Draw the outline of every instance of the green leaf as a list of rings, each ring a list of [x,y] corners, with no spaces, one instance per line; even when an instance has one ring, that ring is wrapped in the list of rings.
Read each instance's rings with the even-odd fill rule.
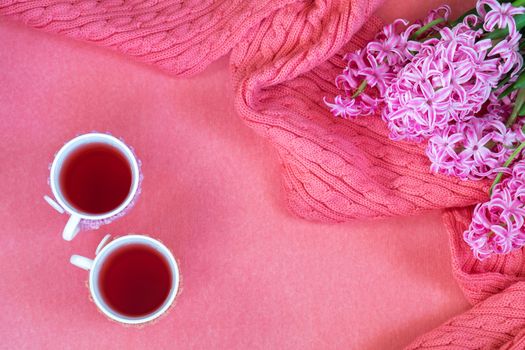
[[[357,98],[360,94],[364,91],[368,84],[367,80],[363,80],[359,86],[358,87],[358,88],[351,97],[353,99]]]
[[[513,109],[505,125],[510,128],[515,122],[522,108],[525,104],[525,89],[519,89],[515,100]]]
[[[508,83],[511,78],[511,74],[509,73],[504,79],[500,81],[494,90],[497,90],[504,86],[504,85]]]
[[[511,85],[503,91],[498,97],[498,99],[501,99],[507,96],[515,90],[517,89],[512,85]]]
[[[524,142],[519,145],[509,157],[504,164],[503,167],[509,167],[509,166],[512,162],[521,152],[525,147],[525,142]],[[502,172],[498,173],[491,186],[489,192],[490,195],[492,195],[493,190],[496,185],[501,181],[503,174]]]
[[[444,22],[447,20],[444,18],[438,18],[434,20],[425,25],[416,31],[410,38],[412,40],[417,40],[417,38],[426,32],[434,26]]]
[[[521,74],[517,80],[513,85],[515,89],[525,88],[525,74]]]
[[[520,116],[524,116],[525,114],[525,105],[523,105],[519,111],[518,114]]]

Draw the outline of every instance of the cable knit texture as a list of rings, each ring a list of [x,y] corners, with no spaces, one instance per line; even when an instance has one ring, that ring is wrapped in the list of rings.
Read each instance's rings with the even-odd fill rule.
[[[452,263],[454,275],[468,300],[473,304],[477,304],[490,296],[503,290],[515,283],[521,281],[525,281],[525,258],[523,250],[519,250],[507,255],[495,255],[488,259],[481,261],[474,258],[469,248],[462,238],[463,232],[467,229],[471,219],[473,208],[466,208],[449,210],[444,213],[443,217],[446,228],[449,234],[449,238],[452,252]]]
[[[483,261],[476,260],[471,253],[469,248],[462,238],[463,233],[469,225],[472,215],[472,207],[465,208],[446,210],[443,216],[446,229],[448,233],[452,252],[452,265],[454,275],[468,300],[475,305],[472,309],[461,315],[454,318],[432,331],[419,338],[407,349],[525,349],[525,262],[523,249],[508,255],[497,255]]]
[[[525,305],[524,301],[525,291],[525,282],[519,282],[476,305],[470,310],[461,315],[455,317],[436,329],[420,337],[406,349],[525,349]]]
[[[349,121],[334,119],[322,102],[323,96],[331,97],[337,94],[334,79],[344,66],[343,54],[364,45],[379,28],[380,22],[371,16],[382,0],[301,1],[281,0],[168,1],[164,0],[48,0],[32,1],[0,0],[0,14],[34,27],[110,48],[179,76],[189,76],[201,72],[212,61],[231,52],[231,66],[236,108],[248,125],[275,145],[280,155],[289,207],[299,216],[316,221],[337,222],[355,218],[369,218],[412,214],[431,209],[469,206],[487,198],[487,182],[464,182],[454,178],[430,174],[428,161],[421,146],[388,140],[386,127],[377,115]],[[481,262],[474,260],[462,238],[462,233],[469,223],[472,208],[446,210],[444,217],[452,248],[454,274],[468,298],[475,306],[469,311],[416,340],[409,348],[484,349],[525,349],[525,287],[522,251]]]

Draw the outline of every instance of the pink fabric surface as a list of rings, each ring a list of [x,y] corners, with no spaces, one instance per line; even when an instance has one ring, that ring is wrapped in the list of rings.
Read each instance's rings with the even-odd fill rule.
[[[0,162],[0,210],[2,243],[0,247],[0,340],[0,348],[103,348],[260,349],[399,349],[419,335],[469,307],[452,277],[447,238],[438,212],[413,217],[334,225],[312,223],[292,217],[286,209],[281,183],[279,159],[273,147],[246,127],[235,111],[227,61],[222,59],[191,80],[175,79],[156,70],[101,49],[37,31],[4,20],[0,22]],[[98,231],[81,233],[71,244],[61,240],[60,233],[67,218],[58,214],[41,199],[47,193],[48,165],[55,151],[73,135],[91,130],[110,131],[125,138],[143,161],[144,178],[143,193],[129,215]],[[145,329],[129,329],[105,320],[88,298],[87,273],[68,264],[69,255],[77,253],[92,256],[97,243],[108,232],[119,235],[131,232],[148,233],[163,240],[180,260],[184,289],[170,315]],[[403,9],[392,5],[387,10],[402,13]]]
[[[36,27],[110,47],[162,68],[173,74],[183,76],[202,71],[213,60],[232,49],[231,60],[235,106],[248,125],[275,145],[281,158],[289,207],[299,216],[320,221],[345,221],[352,218],[377,217],[418,213],[433,208],[462,206],[474,203],[486,197],[487,183],[464,182],[446,177],[429,175],[428,163],[420,147],[387,141],[384,124],[377,117],[361,118],[351,122],[335,121],[320,102],[323,96],[334,94],[333,78],[341,70],[343,54],[364,44],[378,26],[377,20],[368,17],[380,2],[359,0],[348,2],[317,1],[313,2],[259,2],[175,3],[167,1],[129,2],[110,1],[63,3],[59,0],[26,2],[8,1],[0,4],[0,13]],[[454,272],[469,300],[477,306],[460,316],[456,317],[414,342],[410,348],[444,347],[489,348],[497,347],[520,348],[523,344],[523,321],[525,313],[515,301],[522,299],[522,251],[507,257],[496,257],[485,263],[473,262],[459,236],[468,220],[468,209],[450,209],[445,217],[452,247]],[[325,296],[332,298],[335,294],[331,288]],[[385,267],[379,262],[379,272]],[[145,102],[141,95],[138,101]]]

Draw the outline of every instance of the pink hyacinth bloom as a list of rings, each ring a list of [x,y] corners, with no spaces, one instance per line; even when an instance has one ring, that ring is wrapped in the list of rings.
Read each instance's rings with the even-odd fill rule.
[[[513,250],[514,246],[513,241],[516,240],[521,233],[518,224],[510,223],[504,226],[496,225],[491,226],[492,238],[492,244],[494,253],[499,254],[508,254]]]
[[[513,222],[519,226],[523,226],[524,221],[525,209],[521,204],[519,199],[514,197],[512,192],[516,192],[508,188],[502,188],[498,194],[498,195],[491,199],[491,205],[499,208],[501,211],[500,215],[505,218],[509,218],[512,216]]]
[[[334,103],[330,103],[325,99],[324,101],[326,105],[330,107],[330,110],[334,116],[340,117],[345,119],[350,117],[361,113],[361,110],[357,104],[355,100],[342,98],[341,96],[336,96]]]
[[[421,42],[410,40],[411,35],[418,29],[438,18],[447,18],[451,10],[446,6],[430,12],[422,22],[407,27],[408,21],[397,20],[383,29],[364,49],[346,55],[347,65],[342,73],[336,77],[336,86],[343,92],[332,101],[324,101],[336,117],[351,118],[381,113],[390,130],[390,139],[397,140],[423,141],[439,133],[450,125],[463,122],[487,107],[486,102],[504,74],[522,69],[523,61],[519,48],[520,33],[515,33],[500,41],[494,47],[491,40],[482,38],[484,31],[478,28],[482,19],[475,15],[469,15],[460,23],[451,28],[442,23],[429,29],[425,34],[431,37]],[[464,159],[476,158],[476,163],[455,171],[462,177],[477,177],[492,174],[477,164],[487,155],[483,148],[479,149],[474,144],[471,155],[463,154]],[[482,15],[490,20],[498,10],[501,16],[510,13],[506,7],[500,7],[490,0],[486,0],[481,7],[489,6],[492,10]],[[508,144],[516,137],[510,132],[492,135]],[[487,167],[497,163],[491,155],[488,160]],[[475,139],[470,136],[463,146],[467,146]],[[443,158],[442,154],[436,155],[434,159]],[[440,167],[435,164],[434,171]],[[440,38],[432,37],[439,34]],[[467,147],[465,152],[472,149]]]
[[[420,27],[416,24],[402,30],[409,23],[404,20],[396,20],[395,22],[384,27],[374,40],[368,44],[366,48],[346,55],[347,65],[342,74],[338,75],[335,80],[336,86],[344,92],[335,98],[333,102],[324,101],[334,115],[343,118],[351,118],[378,113],[383,107],[382,95],[409,58],[413,55],[408,48],[409,39],[412,33]],[[357,96],[353,98],[355,92],[364,81],[366,81],[366,88]]]
[[[427,155],[431,162],[430,168],[432,172],[441,173],[448,175],[453,175],[462,178],[467,178],[469,173],[464,173],[464,168],[458,166],[460,159],[457,151],[464,139],[464,135],[463,135],[457,131],[457,127],[454,125],[446,128],[439,133],[436,133],[430,140],[427,149]]]
[[[464,134],[463,150],[461,154],[465,159],[469,159],[478,164],[485,164],[493,162],[493,158],[491,158],[492,151],[486,147],[493,138],[494,129],[500,129],[505,130],[504,124],[498,121],[486,121],[482,119],[477,119],[468,123],[465,123],[463,128],[460,128]]]
[[[444,18],[447,22],[451,13],[451,9],[449,5],[443,5],[429,11],[427,15],[424,19],[420,21],[416,21],[417,24],[425,25],[439,18]]]
[[[363,116],[364,115],[370,115],[377,114],[383,107],[383,102],[382,98],[380,98],[374,97],[368,94],[364,94],[359,96],[359,98],[358,98],[360,102],[362,107],[361,107],[364,112]]]
[[[489,56],[499,56],[503,62],[499,67],[501,73],[505,74],[514,69],[512,73],[517,73],[523,65],[523,58],[519,51],[519,42],[522,37],[520,33],[516,32],[506,37],[494,46],[492,50],[490,51]]]
[[[395,76],[391,71],[390,67],[385,64],[379,64],[377,60],[372,56],[367,57],[368,62],[368,66],[358,71],[358,75],[363,77],[363,79],[367,81],[368,86],[373,87],[377,87],[380,95],[384,95],[383,94],[390,82]]]
[[[501,3],[496,0],[478,0],[476,7],[478,13],[484,20],[483,28],[489,32],[493,31],[496,27],[503,29],[508,27],[511,34],[516,33],[516,23],[513,16],[525,13],[525,8],[519,7],[515,7],[510,3]],[[487,6],[491,9],[487,12],[484,6]]]
[[[524,135],[518,131],[524,123],[519,123],[511,128],[506,127],[499,117],[489,114],[481,117],[474,117],[464,122],[451,125],[437,132],[429,139],[426,151],[427,156],[431,162],[431,171],[457,177],[463,179],[478,180],[486,178],[494,178],[517,145],[525,140]]]
[[[416,86],[421,92],[415,96],[405,104],[410,108],[419,112],[418,115],[425,114],[429,117],[418,120],[422,124],[429,124],[429,125],[437,123],[437,116],[442,115],[448,112],[449,106],[448,99],[449,101],[452,90],[451,86],[447,86],[435,89],[429,81],[423,81]]]
[[[479,112],[484,108],[493,90],[501,80],[502,76],[512,69],[521,69],[522,60],[518,50],[519,33],[493,48],[491,40],[481,38],[483,31],[478,29],[472,29],[480,18],[468,15],[463,21],[452,28],[444,28],[439,31],[441,39],[431,39],[419,44],[417,54],[400,70],[392,81],[384,95],[385,105],[382,115],[390,130],[390,137],[394,140],[422,141],[432,136],[452,124],[462,122]],[[429,98],[431,92],[438,99]]]
[[[375,55],[378,62],[385,62],[390,66],[394,66],[404,62],[410,54],[406,48],[408,39],[408,36],[404,33],[398,34],[397,28],[402,26],[406,27],[408,25],[408,21],[401,19],[397,19],[393,23],[386,26],[383,29],[376,37],[376,38],[367,45],[366,50],[370,55]]]
[[[465,231],[463,236],[465,241],[470,247],[477,258],[481,260],[486,258],[493,254],[507,254],[514,250],[525,246],[525,203],[524,199],[525,193],[525,160],[521,160],[514,164],[511,174],[501,182],[495,186],[491,197],[488,202],[478,204],[474,210],[472,221],[468,229]]]

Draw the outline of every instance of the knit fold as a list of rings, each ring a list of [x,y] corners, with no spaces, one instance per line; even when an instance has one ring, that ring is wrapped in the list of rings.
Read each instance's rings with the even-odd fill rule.
[[[452,255],[452,263],[453,273],[468,300],[472,304],[476,304],[493,295],[507,288],[513,284],[520,281],[525,281],[525,257],[523,249],[516,250],[509,254],[496,254],[482,261],[475,259],[470,249],[463,239],[463,234],[468,227],[472,217],[473,207],[467,207],[465,208],[451,209],[444,212],[443,219],[449,238]]]
[[[334,119],[323,103],[323,97],[332,98],[338,93],[333,81],[345,66],[344,55],[365,45],[382,25],[375,17],[368,17],[375,8],[374,2],[355,2],[343,4],[335,11],[320,11],[319,2],[309,4],[295,3],[276,11],[253,32],[247,43],[243,42],[233,49],[231,60],[237,110],[249,126],[276,146],[283,161],[283,170],[289,208],[299,216],[310,220],[339,222],[357,218],[372,218],[414,214],[433,209],[469,205],[487,198],[487,182],[468,182],[429,173],[430,164],[421,145],[389,141],[387,128],[378,116],[363,117],[350,121]],[[276,35],[275,28],[281,28],[292,35]],[[310,18],[320,21],[315,23]]]
[[[525,282],[518,282],[477,304],[470,310],[449,320],[432,331],[423,335],[415,340],[406,350],[423,349],[523,349],[525,342],[525,302]]]
[[[449,238],[452,255],[452,267],[454,276],[469,302],[474,305],[472,309],[459,316],[453,318],[434,330],[422,336],[410,345],[407,349],[525,349],[525,256],[522,248],[506,255],[494,255],[487,259],[482,261],[476,259],[463,239],[463,234],[470,224],[473,208],[466,207],[446,210],[443,215],[443,219]]]

